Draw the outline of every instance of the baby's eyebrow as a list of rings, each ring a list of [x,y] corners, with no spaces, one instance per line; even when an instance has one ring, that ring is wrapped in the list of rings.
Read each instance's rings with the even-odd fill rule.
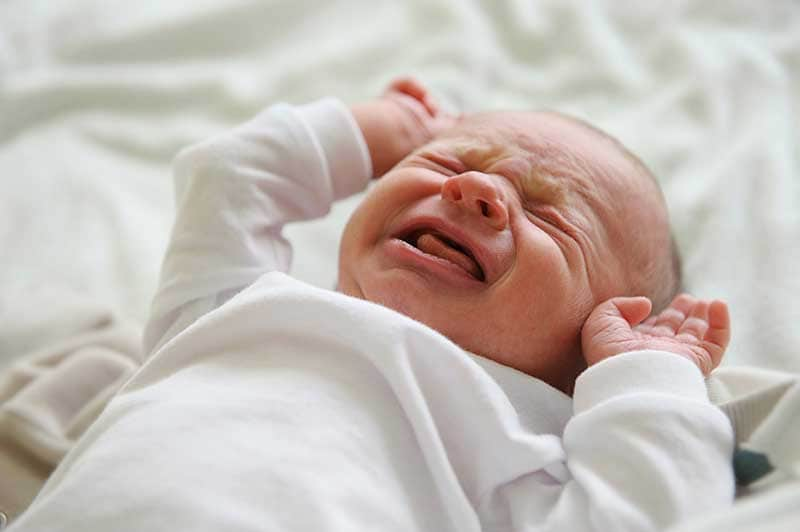
[[[487,143],[476,144],[471,142],[467,142],[456,150],[458,156],[468,167],[481,171],[485,171],[501,175],[511,181],[519,191],[526,201],[537,202],[558,203],[564,199],[567,187],[562,172],[554,171],[549,161],[540,159],[533,154],[516,146]]]
[[[566,188],[564,179],[553,175],[544,169],[533,166],[527,173],[518,176],[523,193],[526,199],[533,201],[541,201],[551,203],[559,203],[565,198]]]
[[[487,168],[498,161],[512,155],[512,151],[509,147],[498,144],[475,141],[476,140],[466,140],[455,146],[455,153],[468,167],[481,170]]]

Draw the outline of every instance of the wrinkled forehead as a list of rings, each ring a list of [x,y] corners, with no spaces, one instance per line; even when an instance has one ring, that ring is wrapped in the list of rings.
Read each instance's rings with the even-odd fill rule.
[[[600,132],[564,116],[549,112],[509,112],[478,113],[469,117],[447,133],[443,139],[450,144],[455,153],[470,166],[487,167],[502,161],[514,164],[515,170],[531,178],[532,186],[547,184],[550,190],[560,196],[566,195],[573,184],[577,190],[604,188],[627,184],[634,169],[625,151]],[[595,195],[599,190],[591,190]]]
[[[440,138],[465,164],[478,170],[495,170],[499,167],[504,172],[516,173],[526,193],[534,197],[557,202],[575,200],[589,204],[598,214],[608,210],[622,199],[638,203],[656,201],[660,202],[661,193],[645,166],[612,137],[576,119],[550,111],[525,112],[502,111],[470,115]]]

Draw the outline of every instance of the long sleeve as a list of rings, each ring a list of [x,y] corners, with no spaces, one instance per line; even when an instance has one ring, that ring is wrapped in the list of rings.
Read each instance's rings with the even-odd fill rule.
[[[281,234],[282,226],[289,222],[319,217],[327,213],[333,201],[358,192],[366,186],[372,172],[369,154],[359,128],[346,107],[336,99],[327,99],[303,106],[275,105],[233,130],[183,150],[174,161],[174,173],[177,214],[162,268],[160,281],[144,336],[144,353],[149,355],[201,316],[217,307],[266,272],[288,270],[291,258],[291,247]]]
[[[734,494],[734,483],[731,461],[733,446],[732,428],[726,416],[709,402],[700,371],[689,362],[668,353],[646,351],[618,355],[590,368],[577,380],[573,405],[573,416],[564,428],[563,443],[570,480],[564,485],[559,502],[551,509],[552,524],[566,525],[563,530],[655,531],[730,505]]]

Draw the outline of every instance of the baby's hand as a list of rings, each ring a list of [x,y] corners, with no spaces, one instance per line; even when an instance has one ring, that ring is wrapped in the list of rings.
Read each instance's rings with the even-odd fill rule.
[[[613,298],[597,306],[590,315],[582,328],[582,344],[584,357],[590,366],[608,357],[633,350],[652,349],[674,353],[693,361],[705,376],[720,363],[730,339],[730,323],[727,306],[724,302],[699,300],[687,294],[681,294],[662,312],[645,320],[651,309],[651,302],[646,297],[621,297]]]
[[[439,133],[455,124],[457,118],[443,111],[425,87],[414,78],[407,77],[394,80],[379,99],[352,106],[351,110],[365,138],[372,160],[374,177],[380,177],[412,151],[430,141]]]

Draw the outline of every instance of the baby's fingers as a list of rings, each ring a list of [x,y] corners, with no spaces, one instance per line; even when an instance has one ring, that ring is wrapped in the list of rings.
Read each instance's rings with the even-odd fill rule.
[[[719,364],[730,339],[730,322],[728,314],[727,305],[723,302],[715,300],[710,303],[706,301],[699,301],[693,306],[686,319],[679,329],[676,338],[691,343],[696,343],[707,355],[706,364],[703,370],[705,375]]]
[[[724,302],[716,300],[710,304],[708,311],[708,327],[702,339],[702,344],[712,357],[712,367],[716,367],[720,362],[730,340],[731,331],[729,314],[727,306]]]
[[[649,319],[645,324],[659,328],[664,332],[673,335],[677,333],[695,304],[696,299],[687,294],[681,294],[673,299],[669,306],[658,315]]]
[[[702,340],[708,328],[708,312],[709,306],[708,302],[700,300],[694,304],[683,322],[677,330],[677,335],[690,335],[698,340]]]

